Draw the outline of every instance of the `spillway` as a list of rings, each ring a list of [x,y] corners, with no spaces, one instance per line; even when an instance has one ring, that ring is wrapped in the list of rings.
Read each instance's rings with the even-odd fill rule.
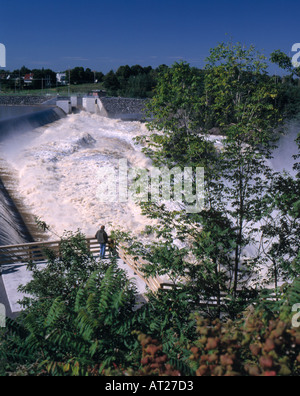
[[[28,211],[32,214],[39,217],[49,225],[55,234],[55,239],[66,231],[75,231],[79,229],[88,236],[93,236],[100,225],[106,224],[109,231],[115,228],[121,228],[126,231],[141,232],[148,221],[140,214],[140,208],[132,202],[123,203],[115,202],[100,202],[98,198],[99,192],[105,188],[106,177],[102,170],[108,166],[116,170],[120,159],[127,159],[129,167],[135,167],[142,169],[151,167],[151,162],[141,151],[141,147],[135,145],[134,138],[139,135],[148,134],[145,125],[137,121],[128,122],[104,117],[86,112],[81,112],[46,124],[34,129],[30,128],[20,131],[23,133],[13,134],[0,143],[0,157],[5,161],[8,171],[12,169],[17,176],[14,180],[14,190]],[[275,170],[285,169],[291,172],[293,162],[292,155],[298,152],[295,140],[299,129],[299,123],[290,123],[288,135],[283,137],[271,163]],[[35,116],[40,120],[44,120],[44,115],[36,112]],[[28,119],[28,114],[22,116]]]
[[[23,203],[27,211],[34,215],[39,217],[49,225],[55,234],[50,237],[56,239],[62,235],[65,230],[72,231],[79,229],[88,236],[93,236],[101,223],[107,224],[108,232],[115,227],[130,231],[142,230],[145,224],[145,219],[140,213],[140,208],[132,202],[121,204],[117,202],[99,202],[98,191],[105,187],[106,179],[101,170],[106,167],[117,168],[120,159],[127,158],[129,167],[148,168],[151,162],[134,143],[134,136],[147,133],[146,127],[140,122],[127,122],[103,117],[85,112],[80,112],[35,129],[11,136],[0,143],[0,157],[5,161],[8,171],[12,170],[16,176],[14,186],[14,191]]]
[[[53,122],[65,116],[64,112],[60,109],[53,106],[9,106],[0,106],[0,142],[14,141],[16,139],[37,127]],[[19,244],[25,242],[30,242],[33,240],[27,227],[13,200],[3,182],[1,173],[0,178],[0,245],[8,245]]]
[[[9,109],[0,122],[0,154],[1,166],[4,173],[10,175],[9,185],[10,189],[22,204],[26,213],[39,217],[49,225],[52,232],[47,235],[47,239],[57,240],[66,231],[76,231],[80,229],[86,236],[93,236],[100,225],[105,224],[109,234],[112,229],[119,228],[141,234],[149,220],[142,215],[139,206],[131,201],[123,203],[110,201],[99,202],[99,193],[106,188],[107,177],[104,168],[118,169],[119,159],[126,159],[129,167],[144,169],[151,168],[151,162],[142,152],[142,147],[135,144],[134,137],[148,133],[144,124],[137,121],[127,122],[84,112],[67,116],[55,108],[39,108]],[[8,245],[31,241],[31,236],[22,218],[8,192],[0,179],[0,245]],[[292,157],[298,150],[295,140],[300,129],[299,122],[292,122],[288,127],[288,134],[282,138],[270,164],[275,171],[287,170],[291,172],[294,161]],[[6,288],[13,291],[13,295],[10,299],[11,303],[15,301],[13,312],[20,310],[16,302],[20,297],[15,293],[16,287],[25,280],[22,272],[14,287]]]

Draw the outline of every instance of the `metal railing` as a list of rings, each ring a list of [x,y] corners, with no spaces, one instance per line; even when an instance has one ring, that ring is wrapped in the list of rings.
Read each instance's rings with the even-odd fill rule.
[[[0,266],[11,264],[22,263],[27,263],[31,261],[36,262],[40,261],[44,261],[48,259],[48,254],[49,250],[58,256],[60,255],[60,249],[61,241],[53,241],[49,242],[38,242],[22,244],[4,246],[0,246]],[[94,254],[100,252],[100,248],[98,243],[96,239],[92,238],[87,238],[86,241],[88,245],[90,252]]]
[[[147,264],[146,261],[140,258],[137,259],[128,254],[122,247],[118,246],[117,246],[116,250],[117,250],[119,256],[128,266],[132,268],[137,275],[145,282],[151,291],[156,292],[160,289],[164,288],[165,284],[163,283],[159,277],[151,278],[145,278],[142,269],[145,264]]]
[[[38,242],[14,245],[0,246],[0,267],[7,265],[34,262],[44,262],[48,260],[49,252],[54,253],[58,258],[60,255],[62,241],[52,241],[50,242]],[[126,264],[144,281],[151,291],[155,292],[169,285],[164,284],[158,277],[154,278],[146,278],[143,273],[142,268],[146,263],[145,261],[140,258],[136,259],[129,255],[120,245],[116,246],[111,240],[107,246],[108,252],[113,247],[121,260]],[[87,247],[93,255],[100,255],[100,247],[98,241],[94,238],[86,238]]]
[[[60,257],[61,245],[62,241],[52,241],[50,242],[38,242],[14,245],[0,246],[0,276],[1,274],[1,267],[6,265],[21,264],[25,264],[31,262],[38,262],[42,263],[48,260],[49,256],[49,252],[54,253],[56,257]],[[142,279],[151,291],[155,293],[161,290],[169,290],[177,286],[175,286],[169,283],[164,282],[158,277],[146,278],[143,271],[143,267],[148,263],[140,257],[134,257],[127,252],[125,246],[116,245],[111,238],[107,246],[107,251],[114,251],[120,259],[134,271],[136,275]],[[199,306],[214,308],[219,308],[227,302],[228,298],[223,292],[219,297],[220,298],[214,297],[206,301],[199,302]],[[95,238],[86,238],[87,247],[92,255],[100,255],[100,246],[98,242]],[[266,290],[265,301],[273,301],[278,298],[273,290]]]

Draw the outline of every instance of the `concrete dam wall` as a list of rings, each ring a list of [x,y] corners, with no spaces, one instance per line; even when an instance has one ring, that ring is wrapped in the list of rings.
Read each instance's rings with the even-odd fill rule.
[[[30,95],[26,96],[22,95],[12,95],[14,96],[8,95],[4,95],[6,96],[0,96],[0,106],[4,105],[15,106],[21,106],[19,105],[26,106],[33,106],[42,104],[48,101],[50,97],[43,95],[38,96]]]
[[[20,244],[26,242],[34,242],[26,226],[22,217],[19,213],[16,206],[5,187],[1,179],[0,180],[0,246],[9,245]]]
[[[0,105],[0,142],[14,136],[17,136],[25,132],[58,120],[66,116],[64,112],[56,106],[20,105],[7,105],[7,99],[5,100],[6,105]],[[24,221],[17,208],[13,200],[5,187],[0,174],[0,245],[10,245],[33,241]],[[14,98],[14,102],[19,103],[18,99]],[[30,103],[36,103],[31,98]]]
[[[147,118],[147,113],[145,108],[148,100],[141,99],[108,97],[97,98],[93,97],[82,98],[82,108],[86,111],[91,113],[95,113],[108,118],[115,119],[119,119],[123,121],[145,121]]]
[[[55,106],[16,106],[12,107],[8,106],[0,106],[0,141],[12,135],[17,134],[28,131],[41,126],[51,123],[60,119],[66,116],[62,109]],[[2,118],[1,114],[6,114]]]
[[[75,103],[73,98],[51,98],[43,96],[7,96],[5,97],[0,97],[0,143],[5,140],[50,123],[52,123],[64,117],[74,109],[85,110],[89,112],[98,114],[105,117],[129,121],[145,119],[145,100],[125,98],[76,98]],[[32,238],[16,206],[5,187],[0,174],[0,245],[11,245],[26,242],[31,242]]]

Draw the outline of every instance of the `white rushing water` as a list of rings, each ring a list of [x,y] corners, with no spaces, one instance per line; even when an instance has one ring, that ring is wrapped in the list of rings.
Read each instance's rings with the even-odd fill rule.
[[[101,167],[112,167],[117,168],[120,159],[127,159],[129,167],[147,168],[152,164],[134,143],[133,138],[139,135],[147,133],[146,127],[141,122],[124,122],[82,112],[65,118],[47,126],[15,136],[1,143],[0,156],[17,176],[15,182],[15,191],[23,202],[27,211],[45,221],[55,233],[61,236],[66,231],[75,231],[79,228],[86,236],[94,236],[99,225],[106,224],[109,233],[112,228],[119,228],[137,233],[143,230],[147,220],[140,213],[139,207],[132,202],[124,203],[111,202],[105,203],[99,201],[97,194],[105,180],[101,177]]]
[[[109,232],[114,228],[119,228],[139,234],[150,221],[140,214],[140,208],[132,202],[125,203],[113,202],[101,202],[96,195],[106,188],[105,174],[100,173],[103,167],[111,167],[117,170],[120,159],[127,159],[129,167],[136,167],[142,169],[151,168],[151,162],[141,151],[141,147],[135,145],[133,140],[136,136],[148,133],[145,125],[139,122],[126,122],[118,120],[114,120],[83,112],[71,115],[52,124],[21,134],[16,134],[0,144],[0,157],[15,174],[14,187],[15,192],[24,204],[27,211],[45,221],[57,235],[61,236],[66,231],[75,231],[79,228],[86,236],[93,236],[100,225],[105,224]],[[298,122],[289,124],[289,133],[282,138],[274,158],[270,164],[277,171],[285,169],[291,172],[294,161],[291,156],[298,152],[295,140],[300,129]],[[50,233],[49,238],[55,238]]]

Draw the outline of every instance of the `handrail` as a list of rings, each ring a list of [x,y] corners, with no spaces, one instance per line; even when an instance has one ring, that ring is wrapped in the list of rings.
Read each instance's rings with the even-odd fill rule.
[[[158,277],[153,278],[155,277],[146,278],[143,273],[142,268],[143,270],[143,266],[147,263],[142,259],[141,258],[137,259],[132,257],[132,256],[125,252],[124,248],[117,246],[117,251],[119,256],[128,266],[132,268],[135,272],[147,285],[151,291],[156,292],[160,289],[162,289],[163,281]]]
[[[62,240],[59,241],[37,242],[14,245],[0,246],[0,275],[1,273],[1,267],[5,265],[14,264],[27,263],[31,261],[36,262],[42,262],[48,259],[45,250],[49,250],[58,255],[60,254],[60,247]],[[125,246],[115,245],[114,248],[120,259],[131,268],[134,270],[135,274],[143,280],[152,292],[156,293],[160,290],[164,290],[166,291],[174,288],[174,284],[170,284],[157,277],[146,278],[143,272],[143,268],[147,262],[140,257],[138,258],[132,256],[127,252]],[[100,246],[96,238],[91,237],[85,239],[90,252],[93,254],[100,254]],[[215,307],[220,304],[216,296],[208,302],[199,303],[201,305]],[[271,290],[267,297],[266,295],[266,300],[274,300],[277,298],[275,292]],[[226,300],[226,292],[220,296],[222,305]],[[108,245],[107,250],[111,249]],[[109,242],[113,242],[111,238]]]
[[[48,242],[37,242],[22,244],[14,245],[0,246],[0,267],[7,264],[24,263],[31,261],[39,261],[46,260],[47,256],[45,251],[50,250],[57,254],[61,253],[60,252],[60,246],[63,241],[52,241]],[[98,243],[95,238],[86,238],[90,252],[95,253],[100,252],[100,248]]]
[[[47,251],[51,251],[58,255],[60,254],[60,246],[63,241],[59,241],[39,242],[27,243],[15,245],[0,246],[0,267],[6,265],[32,262],[41,262],[47,260]],[[143,273],[142,267],[147,263],[140,258],[138,259],[132,257],[132,256],[125,252],[125,248],[118,245],[115,247],[119,257],[127,265],[134,270],[135,274],[139,276],[144,281],[151,291],[156,293],[158,290],[163,288],[162,285],[171,287],[171,285],[163,284],[162,280],[158,277],[152,278],[146,278]],[[100,254],[100,246],[98,242],[94,237],[86,238],[86,240],[89,250],[93,254]]]

